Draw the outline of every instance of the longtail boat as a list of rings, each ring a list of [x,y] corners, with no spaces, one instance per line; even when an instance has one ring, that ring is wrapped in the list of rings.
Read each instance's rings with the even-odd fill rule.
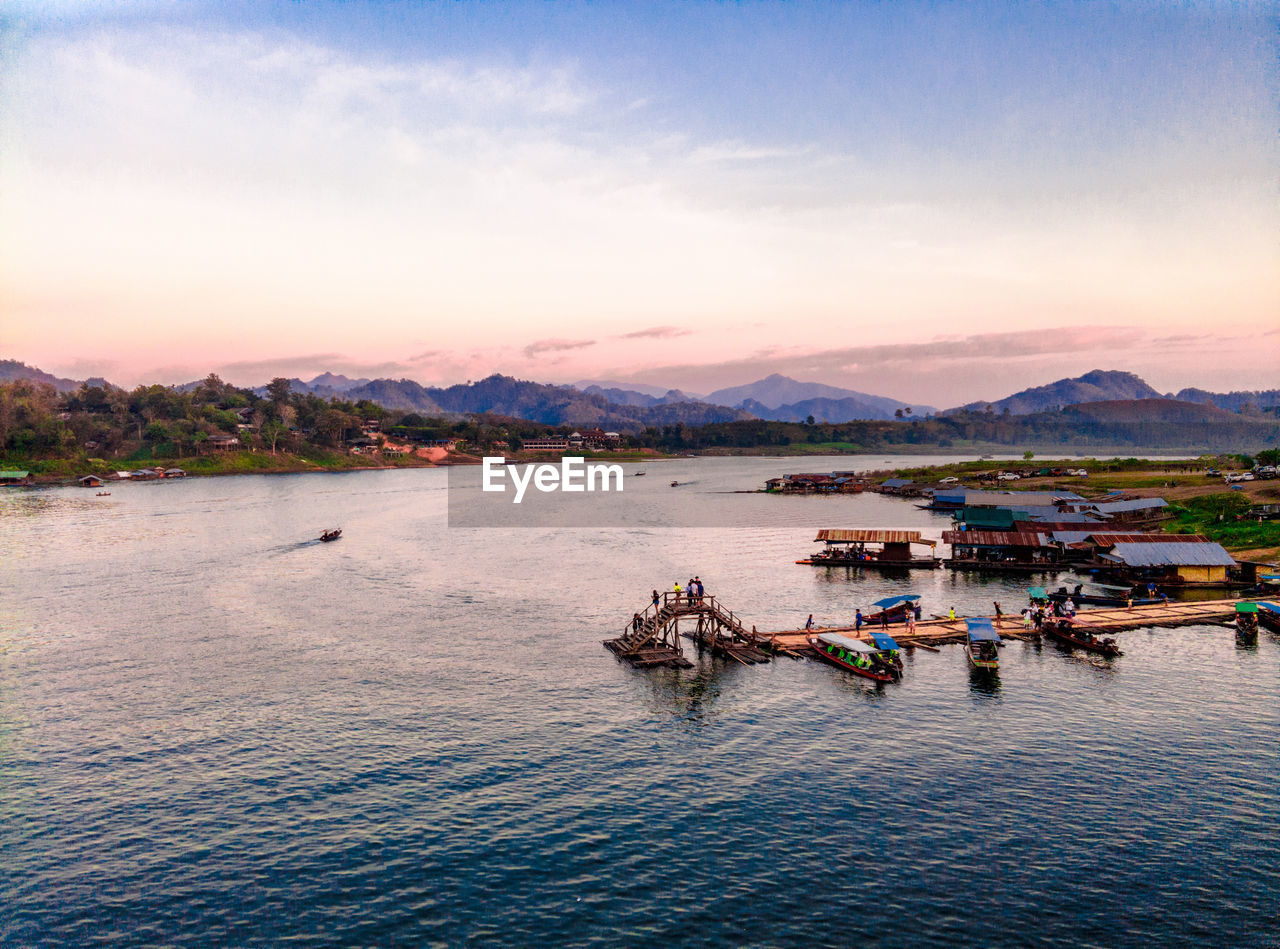
[[[341,536],[342,532],[341,528],[337,528],[323,531],[319,539],[323,542],[330,542],[336,540]]]
[[[1280,605],[1269,602],[1257,603],[1258,608],[1257,619],[1259,623],[1272,632],[1280,633]]]
[[[1077,585],[1074,592],[1068,592],[1065,587],[1060,587],[1057,591],[1048,594],[1047,599],[1054,602],[1064,602],[1069,599],[1078,605],[1114,606],[1121,607],[1131,605],[1137,606],[1144,605],[1157,605],[1167,601],[1167,597],[1134,597],[1106,594],[1093,594],[1083,593],[1081,585]]]
[[[1257,644],[1259,618],[1259,604],[1253,603],[1237,603],[1235,609],[1236,634],[1238,639],[1247,644]]]
[[[920,595],[901,595],[884,598],[875,602],[871,605],[881,607],[880,611],[864,617],[864,625],[905,624],[909,613],[913,614],[915,610],[915,603],[920,600]]]
[[[873,643],[880,652],[881,658],[889,665],[896,669],[900,675],[903,670],[903,663],[901,657],[901,649],[895,640],[886,633],[877,631],[869,631]]]
[[[1112,637],[1098,639],[1093,633],[1073,627],[1070,620],[1066,618],[1048,618],[1042,629],[1043,634],[1068,647],[1081,649],[1107,657],[1118,657],[1124,655]]]
[[[881,650],[865,642],[838,634],[826,632],[808,636],[809,643],[821,658],[841,668],[877,682],[891,682],[900,678],[901,671],[882,655]]]
[[[1000,635],[995,631],[991,619],[966,619],[967,628],[966,659],[972,667],[979,670],[998,671],[998,649],[1002,641]]]

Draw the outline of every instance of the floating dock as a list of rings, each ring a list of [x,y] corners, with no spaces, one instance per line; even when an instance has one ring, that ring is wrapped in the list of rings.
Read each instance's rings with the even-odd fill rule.
[[[744,664],[767,662],[773,654],[799,657],[813,654],[807,638],[819,632],[837,632],[868,641],[872,630],[881,631],[881,626],[865,624],[859,631],[853,625],[764,632],[748,629],[741,618],[718,603],[715,597],[695,597],[669,592],[660,595],[657,603],[634,615],[621,636],[602,642],[606,648],[639,669],[656,666],[689,667],[693,664],[684,657],[683,639],[688,639],[722,657]],[[1073,625],[1097,635],[1138,628],[1212,624],[1228,625],[1234,620],[1237,603],[1259,602],[1253,599],[1225,599],[1195,602],[1175,602],[1128,607],[1110,607],[1076,612]],[[931,650],[945,644],[965,641],[968,616],[954,619],[936,618],[917,622],[912,633],[901,623],[887,629],[902,648],[920,647]],[[1020,614],[990,619],[1004,639],[1035,638],[1036,631],[1024,627]]]
[[[1234,619],[1236,603],[1252,601],[1239,598],[1207,601],[1171,603],[1130,607],[1112,607],[1078,611],[1074,618],[1074,626],[1099,634],[1155,626],[1170,627],[1211,623],[1225,623]],[[967,616],[954,619],[932,619],[918,621],[913,632],[908,634],[903,624],[889,626],[890,633],[900,645],[907,647],[919,645],[929,647],[965,640]],[[758,634],[762,638],[764,648],[801,652],[808,647],[807,632],[801,629]],[[1021,616],[1015,613],[1001,618],[996,628],[1004,638],[1018,639],[1034,635],[1034,629],[1024,629]],[[852,626],[824,627],[821,631],[849,633],[863,639],[873,627],[864,624],[862,632]],[[995,625],[997,617],[988,617]]]

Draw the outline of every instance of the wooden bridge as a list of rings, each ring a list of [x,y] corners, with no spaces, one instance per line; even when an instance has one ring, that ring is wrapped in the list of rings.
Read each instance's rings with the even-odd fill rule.
[[[710,648],[713,653],[746,664],[769,661],[769,655],[760,649],[761,638],[753,629],[748,631],[739,617],[719,604],[714,596],[699,596],[664,592],[656,605],[652,603],[641,613],[635,614],[619,637],[604,641],[604,646],[636,667],[666,666],[687,667],[692,665],[684,656],[681,637],[692,639],[702,648]]]

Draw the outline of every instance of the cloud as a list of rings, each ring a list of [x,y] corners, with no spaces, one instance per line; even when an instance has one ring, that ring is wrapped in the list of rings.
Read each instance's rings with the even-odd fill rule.
[[[581,349],[596,345],[596,340],[581,340],[543,339],[532,343],[523,348],[524,355],[530,359],[546,353],[552,353],[563,352]]]
[[[657,338],[662,339],[679,337],[691,334],[691,330],[670,326],[657,326],[620,335],[615,338],[624,339]]]

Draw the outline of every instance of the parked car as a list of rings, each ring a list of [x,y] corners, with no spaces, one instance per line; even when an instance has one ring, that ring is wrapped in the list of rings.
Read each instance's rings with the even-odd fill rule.
[[[958,483],[960,479],[958,477],[950,476],[945,478],[940,479],[939,484],[947,484]]]

